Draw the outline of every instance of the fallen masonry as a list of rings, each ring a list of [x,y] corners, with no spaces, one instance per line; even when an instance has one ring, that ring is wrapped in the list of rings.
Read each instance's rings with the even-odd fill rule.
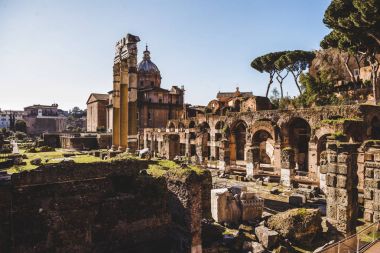
[[[264,206],[264,201],[260,198],[256,194],[251,192],[247,192],[247,188],[230,187],[232,188],[213,189],[211,192],[211,209],[212,217],[215,221],[219,223],[236,224],[257,220],[261,218]]]

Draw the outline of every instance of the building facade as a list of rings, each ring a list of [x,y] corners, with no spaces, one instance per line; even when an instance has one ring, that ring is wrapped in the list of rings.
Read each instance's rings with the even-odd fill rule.
[[[24,111],[19,111],[11,110],[1,111],[0,109],[0,129],[4,128],[12,130],[16,121],[18,120],[22,120],[23,118]]]
[[[86,104],[87,104],[87,132],[91,132],[106,131],[107,127],[107,107],[109,98],[108,94],[104,94],[92,93],[89,97]]]
[[[29,106],[24,108],[24,113],[23,118],[27,126],[27,130],[28,134],[37,135],[44,133],[53,133],[62,132],[66,129],[66,125],[67,117],[63,114],[61,110],[58,109],[58,104],[47,105],[43,105],[37,104],[38,105]]]

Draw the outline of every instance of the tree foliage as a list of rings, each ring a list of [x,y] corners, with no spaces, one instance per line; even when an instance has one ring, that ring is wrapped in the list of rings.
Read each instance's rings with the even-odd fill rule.
[[[321,48],[338,48],[343,51],[347,52],[352,55],[361,55],[363,60],[365,58],[371,67],[372,77],[373,95],[376,102],[379,98],[379,92],[376,88],[377,80],[377,74],[379,67],[379,63],[376,56],[379,52],[380,44],[380,0],[333,0],[327,9],[324,16],[324,22],[332,31],[325,37],[321,43]],[[348,70],[351,76],[353,74]],[[360,61],[356,61],[360,64]]]
[[[296,100],[296,104],[304,106],[310,106],[315,105],[319,106],[328,105],[334,105],[341,104],[342,101],[335,96],[334,87],[339,78],[338,72],[337,74],[334,69],[330,68],[325,70],[318,71],[314,76],[307,73],[302,73],[300,76],[300,81],[303,92]]]
[[[286,53],[286,51],[280,51],[282,52],[277,52],[269,53],[259,57],[255,58],[251,63],[251,67],[262,73],[264,73],[264,72],[269,74],[269,82],[267,86],[266,97],[268,97],[268,96],[271,84],[272,86],[274,76],[278,71],[275,65],[275,63],[282,55]]]
[[[311,63],[315,56],[315,53],[313,52],[298,50],[292,51],[284,51],[269,53],[254,59],[251,64],[251,67],[262,73],[269,73],[269,82],[267,88],[266,96],[268,97],[269,90],[275,76],[280,85],[281,93],[281,98],[283,98],[283,90],[282,83],[289,73],[292,73],[296,84],[300,93],[301,93],[301,89],[298,83],[298,79],[301,73],[307,69]]]
[[[74,107],[72,108],[74,109],[69,110],[69,117],[71,116],[73,118],[80,118],[84,116],[86,116],[87,113],[86,110],[83,110],[76,106]]]
[[[312,61],[315,57],[315,53],[310,51],[296,50],[292,51],[289,51],[278,59],[275,64],[278,69],[286,69],[293,75],[295,83],[301,95],[302,93],[300,86],[298,82],[298,79],[302,72],[309,68],[310,65]]]
[[[21,120],[17,120],[15,123],[15,124],[14,128],[16,132],[17,131],[21,132],[26,133],[27,129],[27,126],[25,121]]]

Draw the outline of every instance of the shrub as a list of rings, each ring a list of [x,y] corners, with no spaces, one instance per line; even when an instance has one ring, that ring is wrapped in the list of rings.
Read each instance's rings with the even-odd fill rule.
[[[15,133],[15,137],[19,140],[24,140],[27,136],[25,132],[18,131]]]
[[[38,151],[41,152],[51,152],[55,151],[55,148],[47,146],[43,146],[39,148]]]

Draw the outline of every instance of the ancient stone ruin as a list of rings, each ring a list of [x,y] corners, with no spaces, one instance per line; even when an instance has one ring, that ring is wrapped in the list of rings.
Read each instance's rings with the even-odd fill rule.
[[[264,206],[264,201],[260,198],[255,193],[251,192],[247,192],[247,189],[243,187],[233,187],[227,188],[215,189],[211,190],[211,211],[212,217],[215,221],[219,223],[238,224],[246,222],[251,222],[257,220],[261,218]]]
[[[190,170],[185,173],[169,173],[162,177],[156,178],[143,172],[148,166],[147,161],[128,160],[105,163],[86,164],[64,163],[50,165],[28,172],[13,174],[9,181],[1,180],[0,191],[0,252],[126,252],[195,252],[202,252],[201,231],[201,219],[209,217],[211,178],[207,171],[200,175]]]

